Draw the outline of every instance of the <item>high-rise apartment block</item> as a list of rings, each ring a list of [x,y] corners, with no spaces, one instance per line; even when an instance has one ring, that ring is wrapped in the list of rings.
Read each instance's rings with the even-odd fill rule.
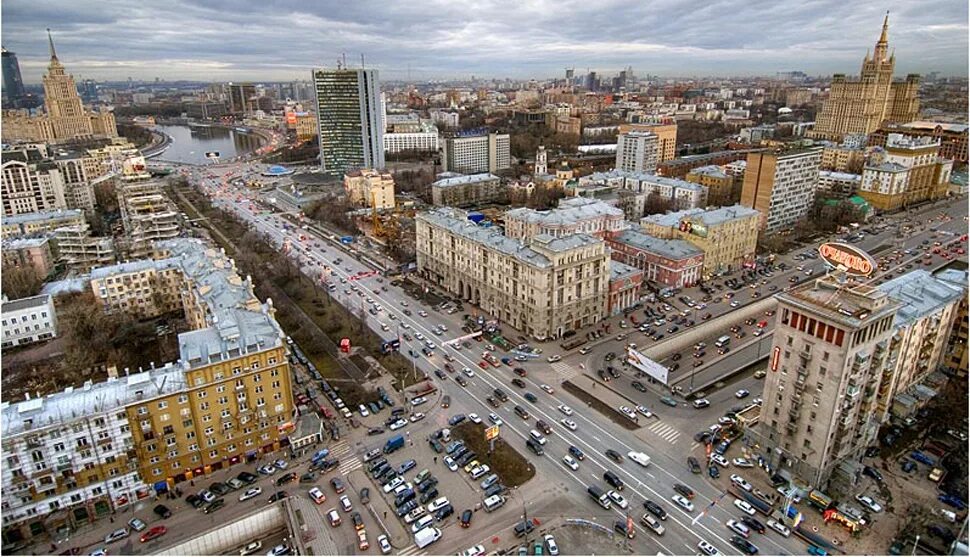
[[[465,212],[451,208],[439,208],[416,216],[416,245],[418,270],[423,277],[456,296],[468,300],[490,315],[536,339],[559,338],[565,333],[596,324],[605,317],[611,276],[608,250],[604,242],[586,234],[574,234],[557,238],[543,233],[526,241],[507,237],[497,228],[483,228],[469,221]]]
[[[762,452],[774,469],[787,471],[809,485],[823,487],[831,480],[841,485],[854,483],[863,451],[874,443],[881,423],[877,413],[877,395],[895,328],[893,322],[899,305],[885,291],[866,285],[851,286],[830,275],[777,296],[778,307],[759,426],[762,433]]]
[[[125,161],[120,182],[117,187],[118,203],[125,232],[125,237],[119,251],[123,252],[131,259],[145,258],[152,253],[155,242],[178,237],[181,230],[177,208],[164,192],[162,182],[152,178],[148,172],[144,157],[136,157]]]
[[[647,132],[652,133],[657,136],[658,145],[657,152],[657,157],[658,163],[676,158],[676,149],[677,125],[675,121],[663,121],[655,123],[622,123],[619,127],[619,133],[622,134],[629,132]]]
[[[248,115],[255,111],[256,86],[251,83],[236,83],[230,82],[227,86],[229,113],[239,115]]]
[[[812,138],[840,142],[846,134],[860,134],[867,135],[875,131],[885,122],[905,123],[916,120],[919,114],[918,90],[920,78],[915,74],[909,74],[903,82],[895,82],[893,78],[895,55],[890,53],[888,42],[888,14],[871,58],[867,53],[862,65],[860,79],[848,80],[844,74],[834,74],[829,95],[816,119],[814,127],[807,135]]]
[[[446,171],[466,174],[493,173],[510,168],[511,161],[510,148],[510,136],[506,134],[489,134],[452,137],[446,138],[443,150],[442,165]]]
[[[384,128],[378,70],[354,69],[313,69],[312,75],[316,96],[321,162],[322,171],[332,175],[341,175],[349,170],[366,168],[381,169],[385,168],[383,133]]]
[[[628,132],[619,134],[617,144],[615,168],[620,171],[635,172],[653,172],[657,169],[659,142],[658,138],[655,134],[648,132]]]
[[[791,228],[794,224],[807,215],[814,202],[821,157],[821,148],[778,152],[757,152],[748,154],[740,204],[755,209],[761,213],[761,228],[768,234]]]
[[[395,205],[395,185],[393,177],[389,172],[370,169],[362,169],[360,170],[352,170],[344,175],[344,188],[350,202],[356,206],[380,209],[393,209]]]
[[[41,156],[37,150],[24,149],[15,151],[4,151],[2,166],[2,195],[0,195],[4,216],[11,216],[42,211],[51,211],[68,208],[63,178],[58,167]]]

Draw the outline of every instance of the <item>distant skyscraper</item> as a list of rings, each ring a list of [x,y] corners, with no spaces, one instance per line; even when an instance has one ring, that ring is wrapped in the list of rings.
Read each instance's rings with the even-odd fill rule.
[[[24,97],[25,93],[18,61],[15,53],[2,48],[2,69],[3,97],[4,103],[16,107],[18,101]]]
[[[248,114],[254,111],[253,104],[253,100],[256,96],[256,87],[251,83],[228,83],[229,103],[229,112],[235,114]]]
[[[348,170],[368,168],[381,169],[385,167],[383,141],[383,121],[378,70],[338,69],[334,70],[314,69],[312,75],[316,96],[322,171],[332,174],[342,174]]]
[[[867,53],[862,65],[860,79],[851,81],[842,74],[834,74],[829,97],[818,115],[813,130],[807,134],[812,138],[839,141],[847,134],[869,134],[877,130],[883,122],[907,123],[916,120],[919,114],[918,92],[920,79],[918,74],[909,74],[904,81],[893,82],[895,56],[889,52],[888,39],[888,13],[872,56]]]

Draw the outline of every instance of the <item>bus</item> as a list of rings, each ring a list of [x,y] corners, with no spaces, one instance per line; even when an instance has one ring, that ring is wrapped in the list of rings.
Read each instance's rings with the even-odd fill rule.
[[[724,347],[730,343],[730,337],[726,335],[719,337],[715,342],[715,346],[718,348]]]

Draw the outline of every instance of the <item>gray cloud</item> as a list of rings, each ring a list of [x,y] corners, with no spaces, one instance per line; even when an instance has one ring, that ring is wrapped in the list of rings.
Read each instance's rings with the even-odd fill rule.
[[[163,2],[48,0],[6,0],[2,7],[3,46],[17,53],[26,82],[38,82],[48,62],[45,28],[52,27],[59,56],[74,76],[101,79],[145,78],[218,80],[241,79],[266,80],[308,78],[311,66],[333,66],[342,53],[355,65],[363,52],[367,66],[380,68],[385,79],[404,79],[409,68],[415,78],[484,76],[545,77],[561,75],[566,66],[612,73],[630,64],[639,75],[746,75],[798,69],[812,74],[857,73],[865,50],[876,42],[886,4],[872,1],[716,0],[695,4],[672,0],[631,1],[627,0],[479,0],[475,2],[378,0],[339,1],[275,0],[172,0]],[[890,40],[897,53],[897,73],[938,71],[966,76],[968,60],[968,5],[950,0],[927,0],[892,6]]]

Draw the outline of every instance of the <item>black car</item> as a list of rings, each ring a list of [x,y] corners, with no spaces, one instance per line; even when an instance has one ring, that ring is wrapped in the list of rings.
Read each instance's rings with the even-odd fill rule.
[[[451,504],[447,504],[446,506],[438,510],[435,514],[435,519],[440,522],[446,518],[454,513],[454,508]]]
[[[537,397],[533,394],[531,392],[527,392],[523,395],[525,399],[531,403],[536,403],[537,401]]]
[[[646,500],[644,503],[644,507],[652,514],[661,520],[666,520],[667,514],[665,510],[661,506],[654,502],[650,500]]]
[[[522,379],[518,378],[513,378],[511,382],[513,385],[519,388],[526,388],[526,384],[525,383]]]
[[[695,457],[691,456],[687,460],[690,469],[692,473],[696,474],[700,474],[702,470],[699,463]]]
[[[635,529],[628,529],[628,525],[626,521],[622,520],[616,520],[613,524],[614,531],[622,535],[631,539],[635,538]]]
[[[883,482],[883,477],[881,473],[873,467],[869,466],[864,466],[863,474],[870,477],[878,482]]]
[[[215,482],[209,486],[208,490],[220,496],[226,494],[233,490],[232,488],[225,484],[221,482]]]
[[[415,500],[411,500],[396,508],[396,513],[399,517],[403,517],[414,509],[418,506],[418,502]]]
[[[394,503],[396,507],[399,507],[405,503],[412,500],[416,498],[417,496],[416,492],[412,489],[404,489],[396,498]]]
[[[460,521],[460,525],[464,528],[468,528],[471,524],[473,516],[473,512],[471,509],[467,509],[461,514]]]
[[[761,534],[765,533],[766,529],[765,525],[755,518],[753,517],[747,516],[742,519],[742,523]]]
[[[675,483],[673,487],[674,491],[678,493],[688,499],[693,499],[695,495],[692,489],[685,485],[679,483]]]
[[[402,462],[397,469],[397,473],[401,475],[412,469],[416,466],[416,461],[413,459],[409,459],[409,460]]]
[[[203,510],[204,513],[208,514],[216,511],[221,508],[225,505],[225,499],[221,498],[218,498],[207,505]]]
[[[505,486],[499,483],[496,483],[486,489],[483,495],[486,498],[502,493],[506,490]]]
[[[694,434],[694,440],[699,443],[706,443],[712,439],[712,435],[710,431],[704,431]]]
[[[288,495],[286,491],[278,491],[269,498],[269,502],[271,503],[282,500],[283,499],[287,497]]]
[[[733,535],[730,540],[731,544],[745,553],[745,554],[752,555],[756,554],[758,552],[758,548],[753,544],[749,542],[744,538],[737,535]]]
[[[532,522],[528,520],[523,520],[516,524],[514,528],[514,532],[516,537],[522,537],[526,535],[531,532],[535,528]]]
[[[435,369],[435,374],[438,378],[443,380],[447,379],[447,375],[441,370],[439,369]]]
[[[435,476],[431,476],[420,483],[417,487],[419,492],[423,493],[434,487],[438,484],[438,480]]]
[[[617,490],[622,491],[624,488],[624,483],[616,474],[611,471],[606,471],[603,475],[604,480],[612,487]]]
[[[257,476],[251,473],[243,471],[237,475],[237,479],[247,485],[254,483],[258,478]]]
[[[469,462],[476,458],[477,454],[473,451],[469,451],[460,458],[455,461],[461,466],[465,466]]]
[[[640,382],[638,381],[634,381],[630,384],[634,389],[640,392],[647,392],[647,388]]]
[[[606,456],[618,463],[622,463],[623,459],[622,455],[616,451],[611,449],[605,451]]]
[[[195,494],[191,494],[186,497],[186,502],[190,504],[192,507],[197,509],[205,505],[205,501],[202,498]]]
[[[436,487],[432,487],[427,491],[422,494],[419,500],[421,504],[426,504],[439,496],[439,492]]]
[[[463,387],[467,386],[467,381],[463,376],[459,375],[455,376],[455,380],[459,385]]]
[[[601,369],[599,370],[598,371],[598,375],[604,382],[608,382],[612,380],[609,374],[607,374],[605,370]]]
[[[153,511],[159,516],[164,519],[172,517],[172,511],[164,505],[159,504],[154,507]]]
[[[712,464],[708,468],[708,473],[711,478],[715,479],[719,478],[720,473],[718,468],[717,466]]]
[[[865,457],[870,457],[868,458],[874,457],[879,454],[880,450],[878,447],[872,446],[868,447],[865,451]]]
[[[360,490],[359,495],[360,501],[362,504],[366,504],[370,502],[370,493],[369,488],[365,487]]]
[[[578,460],[584,460],[585,456],[582,450],[574,446],[570,446],[568,450],[569,454]]]

